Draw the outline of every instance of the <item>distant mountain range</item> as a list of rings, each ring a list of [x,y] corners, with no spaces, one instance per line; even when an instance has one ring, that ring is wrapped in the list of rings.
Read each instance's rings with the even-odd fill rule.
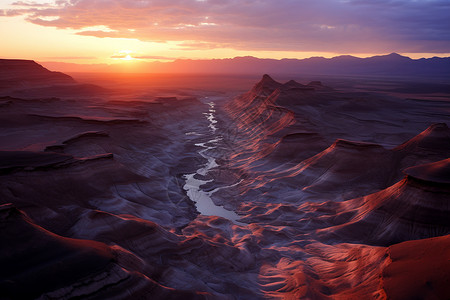
[[[326,75],[348,75],[399,76],[422,77],[427,76],[450,77],[450,57],[441,58],[439,57],[414,59],[394,53],[391,54],[366,58],[360,58],[348,55],[331,58],[315,57],[304,59],[262,59],[249,56],[245,57],[237,57],[230,59],[199,60],[181,59],[170,62],[132,62],[129,68],[125,71],[123,65],[118,64],[108,65],[104,64],[82,65],[67,63],[43,62],[42,64],[48,68],[65,72],[115,72],[158,73],[192,73],[215,74],[303,74]]]

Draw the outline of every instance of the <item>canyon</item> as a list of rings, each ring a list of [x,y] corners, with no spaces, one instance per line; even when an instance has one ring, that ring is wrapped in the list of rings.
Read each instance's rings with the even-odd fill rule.
[[[0,299],[423,299],[447,299],[450,295],[450,128],[450,94],[421,91],[407,96],[362,88],[344,89],[316,80],[300,83],[291,79],[282,83],[265,74],[244,94],[229,85],[218,90],[169,88],[149,90],[145,85],[129,90],[83,82],[64,74],[51,72],[31,61],[0,62],[0,240]],[[14,69],[14,80],[8,75]]]

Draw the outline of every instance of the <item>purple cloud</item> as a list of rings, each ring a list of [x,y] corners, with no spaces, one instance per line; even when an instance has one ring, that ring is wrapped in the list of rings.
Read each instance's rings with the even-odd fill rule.
[[[202,0],[155,0],[151,1],[143,0],[59,0],[53,6],[32,5],[20,3],[17,9],[4,11],[3,15],[26,15],[28,21],[40,25],[79,30],[78,34],[102,37],[126,37],[149,41],[179,41],[184,43],[186,48],[191,49],[197,46],[201,49],[219,47],[227,47],[246,50],[273,50],[354,52],[450,52],[450,2],[446,0],[325,0],[319,1],[297,0]],[[110,29],[106,31],[84,29],[92,26],[103,26]]]

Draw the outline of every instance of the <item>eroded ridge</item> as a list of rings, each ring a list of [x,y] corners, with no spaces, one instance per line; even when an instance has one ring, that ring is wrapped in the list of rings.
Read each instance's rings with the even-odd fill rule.
[[[441,110],[446,107],[443,101],[410,100],[372,94],[336,91],[317,81],[307,84],[291,81],[279,83],[266,74],[249,92],[234,98],[227,98],[218,93],[206,95],[199,101],[185,90],[177,94],[183,97],[150,97],[148,92],[136,93],[125,102],[114,99],[17,98],[7,97],[0,99],[0,241],[0,298],[168,299],[373,299],[448,298],[449,264],[449,173],[450,117]]]

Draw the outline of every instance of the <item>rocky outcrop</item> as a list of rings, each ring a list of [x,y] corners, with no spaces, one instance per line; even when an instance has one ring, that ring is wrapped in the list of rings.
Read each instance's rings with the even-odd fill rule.
[[[8,89],[12,87],[16,89],[21,87],[24,88],[43,85],[66,84],[72,84],[76,82],[69,76],[63,73],[50,71],[35,62],[31,60],[0,59],[0,90],[4,89]]]
[[[191,97],[192,89],[182,98],[175,98],[165,89],[160,98],[138,93],[126,96],[133,101],[124,102],[116,93],[112,98],[49,98],[27,99],[6,96],[0,100],[0,232],[0,298],[167,299],[343,299],[432,297],[445,298],[449,266],[444,262],[449,234],[449,187],[448,128],[442,122],[450,121],[449,116],[435,112],[442,108],[442,101],[412,101],[358,92],[334,91],[318,81],[304,84],[292,80],[282,84],[265,75],[249,92],[230,100],[211,92],[197,91],[204,103]],[[211,207],[221,206],[238,214],[239,222],[228,215],[197,208],[200,191],[209,197]],[[193,186],[199,193],[186,193],[187,178],[196,178]],[[424,125],[441,121],[415,137]]]

